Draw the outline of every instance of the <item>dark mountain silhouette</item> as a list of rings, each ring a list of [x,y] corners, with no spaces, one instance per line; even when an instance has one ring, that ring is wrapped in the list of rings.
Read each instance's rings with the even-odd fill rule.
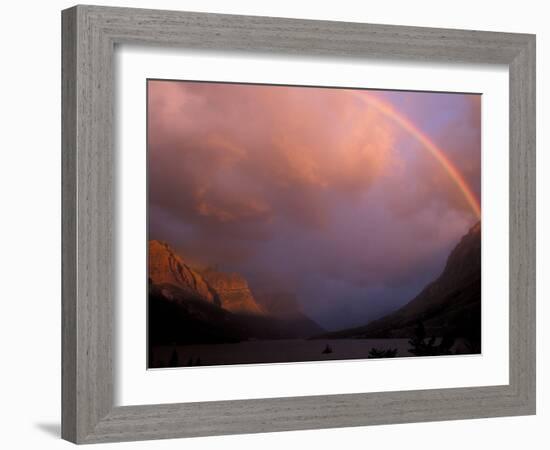
[[[418,324],[422,323],[427,336],[450,336],[458,338],[464,338],[473,349],[479,351],[481,338],[481,225],[478,221],[461,240],[448,257],[444,270],[436,280],[429,284],[411,301],[396,311],[362,326],[324,334],[321,338],[409,338],[414,337]]]
[[[278,316],[269,312],[256,301],[244,277],[234,273],[229,274],[210,268],[202,269],[193,267],[171,249],[168,244],[157,241],[149,241],[149,295],[148,302],[149,340],[152,345],[167,344],[188,344],[234,342],[251,339],[271,339],[302,338],[325,332],[322,328],[304,315]]]

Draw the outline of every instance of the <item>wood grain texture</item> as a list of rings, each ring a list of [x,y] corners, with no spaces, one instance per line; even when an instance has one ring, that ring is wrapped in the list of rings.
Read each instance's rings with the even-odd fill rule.
[[[86,6],[77,6],[63,12],[62,102],[63,242],[62,344],[63,348],[62,436],[71,442],[84,443],[261,432],[531,414],[535,413],[535,37],[531,35],[335,22]],[[113,333],[115,257],[113,247],[115,193],[113,175],[115,159],[113,112],[113,55],[115,43],[186,47],[205,51],[214,50],[344,58],[376,58],[508,65],[510,77],[510,384],[502,386],[231,401],[113,407]]]
[[[62,44],[62,184],[62,406],[62,436],[72,441],[76,440],[76,354],[76,310],[77,306],[76,275],[77,262],[76,253],[76,147],[76,62],[77,58],[76,49],[76,10],[72,9],[62,15],[62,34],[64,38]]]
[[[95,26],[84,8],[74,8],[64,13],[63,26],[63,79],[68,97],[64,97],[63,134],[68,137],[63,140],[63,173],[64,215],[71,228],[63,230],[63,279],[68,288],[63,293],[63,401],[73,406],[62,417],[62,436],[76,442],[91,434],[97,423],[111,411],[113,403],[112,356],[113,256],[112,248],[113,218],[112,83],[112,43],[107,35]]]

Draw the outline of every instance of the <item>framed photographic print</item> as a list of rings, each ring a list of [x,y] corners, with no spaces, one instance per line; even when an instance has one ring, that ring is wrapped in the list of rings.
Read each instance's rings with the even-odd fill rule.
[[[63,11],[63,438],[79,443],[199,436],[530,414],[535,414],[535,41],[532,35],[88,6],[77,6]]]

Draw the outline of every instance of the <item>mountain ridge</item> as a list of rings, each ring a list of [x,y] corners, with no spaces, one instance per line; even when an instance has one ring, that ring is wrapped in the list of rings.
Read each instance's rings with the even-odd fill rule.
[[[296,314],[289,317],[276,316],[257,303],[246,279],[237,273],[227,273],[211,268],[193,268],[166,243],[154,240],[149,243],[149,334],[154,343],[201,343],[234,342],[251,339],[275,339],[307,337],[324,331],[320,326],[303,314]]]
[[[263,309],[256,303],[245,279],[234,273],[227,274],[210,268],[202,269],[190,267],[167,243],[152,239],[149,243],[149,278],[155,285],[168,284],[173,285],[181,289],[190,296],[207,301],[232,312],[252,314],[264,314]]]
[[[317,338],[403,338],[412,337],[419,322],[423,322],[428,334],[436,336],[451,335],[464,338],[480,346],[481,314],[481,223],[477,222],[468,231],[450,253],[441,274],[433,281],[425,286],[418,295],[399,309],[359,327],[355,327],[322,334]]]

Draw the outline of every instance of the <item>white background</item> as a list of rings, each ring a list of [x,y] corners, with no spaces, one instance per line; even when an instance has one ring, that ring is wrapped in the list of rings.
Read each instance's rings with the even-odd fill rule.
[[[71,2],[52,0],[47,2],[7,2],[3,6],[1,27],[2,67],[0,71],[2,160],[0,171],[2,257],[2,321],[0,325],[1,358],[0,405],[2,424],[1,444],[6,448],[69,448],[69,444],[59,439],[60,391],[60,9],[71,6]],[[547,277],[549,242],[543,230],[550,226],[548,201],[549,181],[542,176],[548,169],[548,157],[541,150],[548,145],[548,133],[542,126],[550,120],[550,94],[545,84],[548,79],[548,50],[545,45],[550,38],[544,2],[529,0],[518,2],[465,0],[457,2],[395,0],[391,2],[360,2],[356,0],[328,2],[209,0],[185,1],[120,1],[101,4],[337,20],[537,33],[537,44],[538,208],[538,380],[538,416],[323,430],[167,441],[118,444],[117,448],[180,448],[185,445],[187,449],[234,448],[245,449],[314,446],[319,449],[341,447],[429,449],[438,446],[446,449],[483,448],[515,449],[520,448],[547,448],[550,398],[545,380],[550,355],[547,349],[549,335],[542,323],[550,323],[550,315],[542,300],[549,295]]]
[[[509,211],[508,182],[508,70],[502,66],[442,65],[387,61],[337,61],[326,59],[271,58],[265,55],[200,54],[181,50],[159,51],[149,47],[117,47],[116,60],[116,134],[118,203],[116,239],[119,281],[116,294],[117,309],[115,325],[115,401],[117,405],[168,403],[385,391],[508,384],[508,307],[508,284],[501,281],[508,278],[508,225]],[[146,285],[135,280],[146,280],[146,109],[145,78],[151,78],[306,84],[333,86],[407,89],[482,93],[482,200],[482,289],[482,331],[483,355],[472,355],[429,358],[310,362],[297,364],[270,364],[152,370],[146,371]],[[265,380],[278,380],[266,384]]]

